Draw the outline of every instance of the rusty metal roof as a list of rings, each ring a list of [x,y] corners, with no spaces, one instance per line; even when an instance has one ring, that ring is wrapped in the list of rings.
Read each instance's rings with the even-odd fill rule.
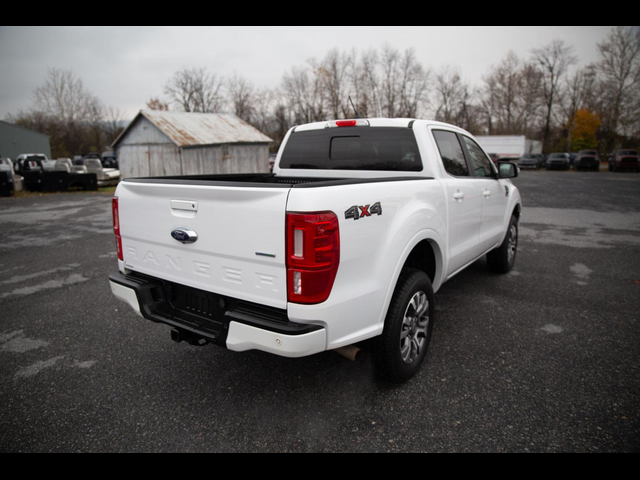
[[[141,110],[134,120],[116,140],[113,144],[115,146],[130,128],[136,123],[136,119],[141,115],[147,119],[168,137],[179,147],[233,143],[268,143],[274,141],[233,114],[181,112],[173,112],[150,110]]]

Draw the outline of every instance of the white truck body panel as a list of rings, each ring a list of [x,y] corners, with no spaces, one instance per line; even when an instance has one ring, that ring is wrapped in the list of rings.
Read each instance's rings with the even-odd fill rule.
[[[122,182],[117,190],[120,206],[124,260],[123,268],[172,281],[193,287],[279,308],[286,308],[286,276],[284,258],[285,236],[285,215],[288,189],[262,189]],[[199,233],[199,241],[193,245],[183,245],[170,237],[169,231],[186,224]],[[196,206],[193,211],[172,207],[174,200],[185,201]],[[257,256],[256,252],[271,254],[276,257]]]
[[[115,196],[119,197],[124,261],[118,262],[122,273],[134,271],[215,293],[285,310],[290,321],[322,327],[305,339],[289,340],[282,348],[283,337],[237,324],[230,329],[227,347],[239,351],[255,348],[284,356],[299,356],[342,347],[380,334],[399,276],[408,257],[421,242],[428,242],[434,253],[436,268],[432,282],[434,291],[462,269],[502,243],[513,213],[522,203],[517,188],[508,180],[494,178],[454,177],[446,172],[432,133],[436,129],[471,136],[461,129],[437,122],[423,121],[372,119],[369,127],[390,126],[406,128],[410,121],[424,166],[419,172],[291,169],[280,168],[281,159],[293,129],[285,137],[274,167],[275,176],[371,179],[371,182],[339,184],[306,188],[279,188],[214,186],[171,183],[141,183],[131,180],[120,183]],[[290,302],[287,297],[286,234],[286,212],[316,212],[333,211],[339,220],[340,262],[330,295],[325,302],[309,305]],[[377,202],[382,205],[383,213],[355,221],[345,216],[345,210],[354,205],[369,205]],[[184,225],[198,232],[198,243],[185,246],[169,237],[169,230]],[[325,129],[327,121],[298,127],[296,131]],[[178,202],[193,202],[195,211],[172,208]],[[122,299],[130,302],[130,295]]]

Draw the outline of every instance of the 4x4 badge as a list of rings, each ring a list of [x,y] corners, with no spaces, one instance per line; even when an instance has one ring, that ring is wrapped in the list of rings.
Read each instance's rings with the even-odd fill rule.
[[[359,206],[353,206],[348,209],[345,213],[345,218],[348,219],[353,218],[351,219],[357,220],[364,217],[369,217],[375,214],[382,215],[382,208],[380,202],[377,202],[371,205]]]

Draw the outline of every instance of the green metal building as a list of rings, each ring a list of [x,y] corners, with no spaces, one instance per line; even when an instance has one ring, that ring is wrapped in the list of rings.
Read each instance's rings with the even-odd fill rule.
[[[2,157],[14,159],[23,153],[38,153],[47,155],[47,158],[51,159],[50,136],[0,120],[0,157]]]

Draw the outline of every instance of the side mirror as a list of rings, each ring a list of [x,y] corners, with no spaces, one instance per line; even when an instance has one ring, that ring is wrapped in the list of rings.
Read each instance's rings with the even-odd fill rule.
[[[503,162],[499,164],[499,178],[514,178],[518,176],[518,168],[515,163],[507,162]]]

